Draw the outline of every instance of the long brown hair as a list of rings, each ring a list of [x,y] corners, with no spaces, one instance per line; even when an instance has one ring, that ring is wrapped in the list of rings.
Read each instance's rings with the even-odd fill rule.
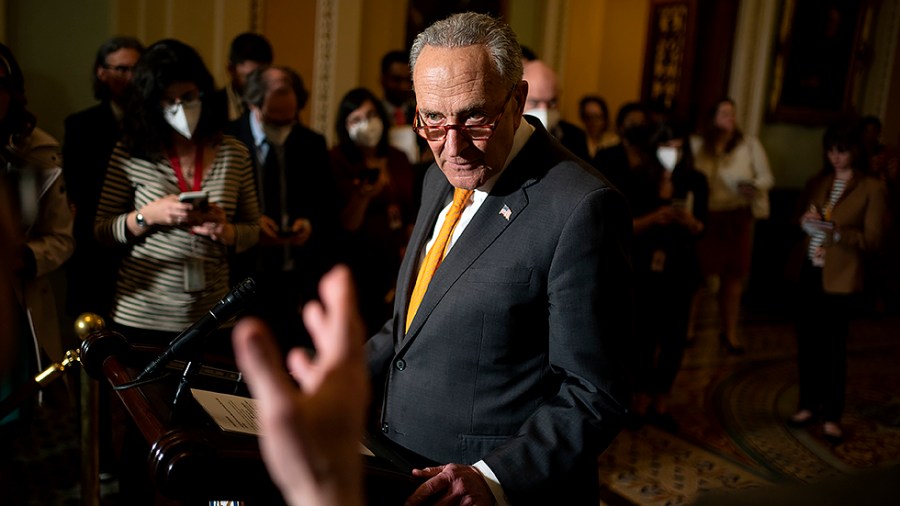
[[[735,106],[734,100],[728,97],[723,97],[716,101],[708,112],[702,133],[703,143],[701,149],[708,157],[716,157],[715,148],[718,141],[724,133],[722,129],[716,125],[716,118],[719,108],[726,103]],[[727,141],[724,147],[724,153],[730,153],[743,140],[744,136],[740,128],[736,125],[731,137]]]

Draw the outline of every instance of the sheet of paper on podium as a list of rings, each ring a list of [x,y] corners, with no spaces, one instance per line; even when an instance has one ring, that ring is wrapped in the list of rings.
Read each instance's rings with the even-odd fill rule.
[[[223,431],[235,432],[259,436],[261,433],[257,416],[256,400],[251,398],[197,389],[191,389],[192,395]],[[363,455],[374,456],[374,453],[361,443],[358,451]]]

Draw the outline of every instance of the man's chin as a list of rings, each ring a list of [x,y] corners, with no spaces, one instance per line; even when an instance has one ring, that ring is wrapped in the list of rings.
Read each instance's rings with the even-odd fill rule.
[[[479,168],[477,169],[465,170],[451,169],[442,171],[450,184],[456,188],[467,189],[475,189],[482,184],[485,178],[485,172],[483,168]]]

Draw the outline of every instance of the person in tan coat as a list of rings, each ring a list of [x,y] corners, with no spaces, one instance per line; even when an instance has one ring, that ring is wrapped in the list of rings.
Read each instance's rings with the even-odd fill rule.
[[[886,206],[886,188],[883,182],[868,176],[862,170],[857,132],[852,125],[839,123],[831,126],[824,134],[823,144],[826,161],[824,169],[809,180],[799,202],[803,209],[799,222],[806,235],[804,260],[800,270],[800,292],[797,323],[799,390],[798,411],[787,420],[792,426],[807,426],[822,418],[822,436],[836,444],[844,437],[839,422],[843,413],[846,376],[846,343],[855,300],[864,290],[863,281],[867,255],[880,247],[885,226]]]
[[[14,357],[6,368],[0,368],[0,399],[50,363],[63,359],[63,343],[58,323],[57,306],[50,277],[73,253],[75,246],[73,234],[73,217],[69,207],[62,174],[62,158],[59,143],[44,131],[36,127],[37,119],[27,108],[23,75],[13,53],[7,46],[0,44],[0,165],[8,195],[2,195],[12,213],[12,241],[1,246],[8,248],[8,265],[4,265],[12,275],[10,282],[0,288],[15,301],[13,305],[15,332],[4,338],[13,350]],[[0,421],[0,425],[21,416],[17,411]]]

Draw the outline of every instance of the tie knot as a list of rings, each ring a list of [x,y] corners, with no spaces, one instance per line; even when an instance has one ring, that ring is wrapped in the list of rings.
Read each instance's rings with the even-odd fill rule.
[[[464,207],[475,190],[469,190],[458,188],[454,188],[453,204],[453,208],[460,209]]]

